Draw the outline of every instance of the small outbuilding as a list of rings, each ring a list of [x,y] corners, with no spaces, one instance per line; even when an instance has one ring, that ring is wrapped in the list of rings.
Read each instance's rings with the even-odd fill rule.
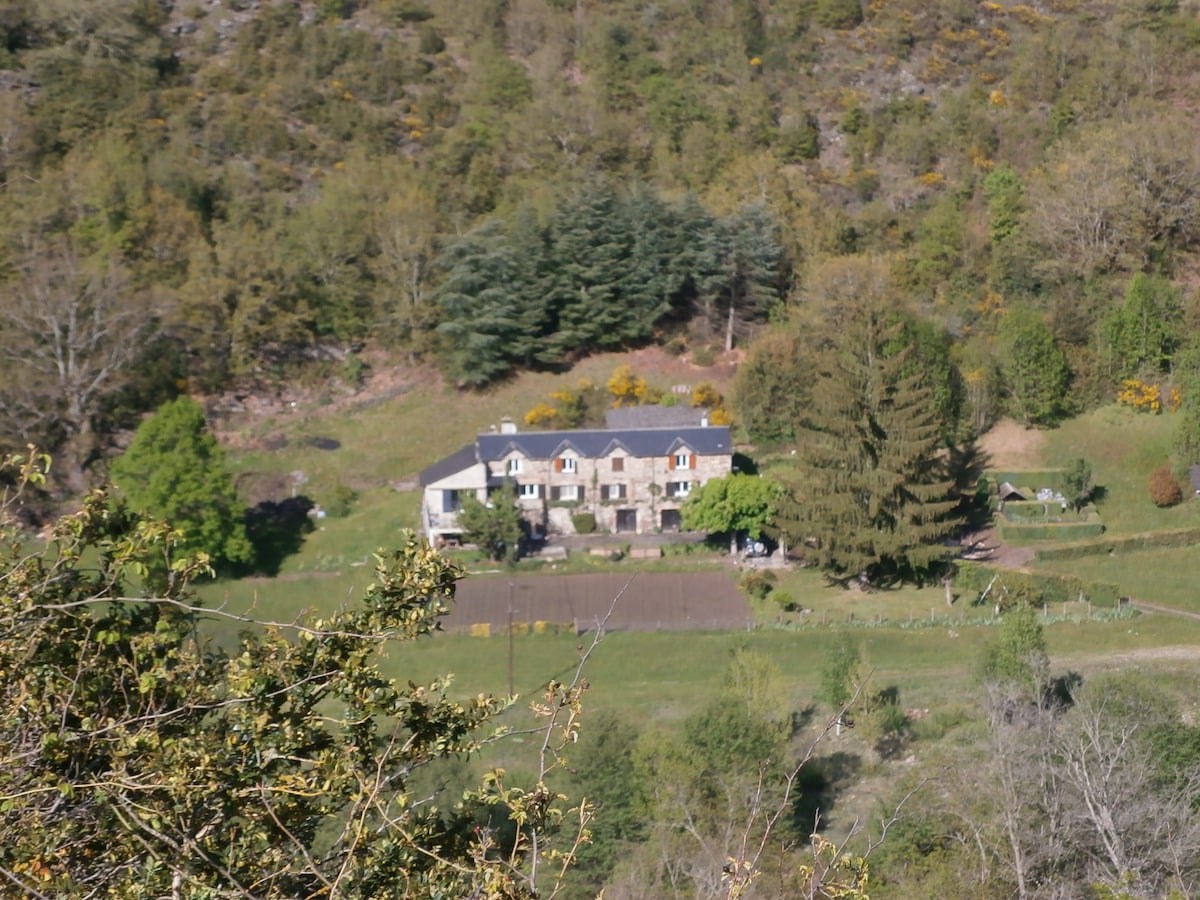
[[[1017,488],[1009,482],[1004,482],[999,485],[998,492],[999,499],[1002,503],[1008,501],[1022,501],[1030,499]]]

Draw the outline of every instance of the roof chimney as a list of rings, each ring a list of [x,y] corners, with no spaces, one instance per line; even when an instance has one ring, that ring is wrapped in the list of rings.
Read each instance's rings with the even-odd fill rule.
[[[700,426],[706,428],[709,426],[709,416],[706,410],[701,416],[700,422]]]
[[[501,418],[500,423],[500,432],[503,434],[513,434],[517,433],[518,429],[516,424],[511,417],[506,416]]]

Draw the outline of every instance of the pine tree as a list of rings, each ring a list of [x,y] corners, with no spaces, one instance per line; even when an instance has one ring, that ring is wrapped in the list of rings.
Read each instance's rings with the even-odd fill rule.
[[[438,330],[448,337],[449,348],[447,364],[452,375],[464,384],[477,387],[508,375],[518,363],[531,361],[539,349],[540,329],[534,321],[540,312],[528,304],[528,282],[521,271],[524,263],[503,223],[491,221],[472,231],[448,247],[441,261],[446,277],[436,297],[445,318]]]
[[[904,375],[908,351],[884,353],[896,332],[884,310],[867,307],[855,314],[820,358],[808,417],[800,423],[795,471],[784,477],[790,495],[780,502],[775,528],[791,543],[808,543],[818,564],[836,581],[845,582],[864,573],[872,581],[893,578],[920,580],[949,555],[943,542],[960,520],[953,485],[938,454],[940,428],[929,388],[921,374]]]
[[[557,282],[554,289],[554,307],[557,311],[558,332],[553,343],[564,353],[584,353],[599,349],[618,349],[643,336],[621,292],[630,267],[633,240],[627,219],[616,192],[608,181],[596,179],[585,184],[574,198],[562,205],[556,218],[553,237]]]
[[[714,222],[704,240],[702,269],[699,279],[702,313],[715,333],[719,327],[723,332],[725,350],[732,350],[735,336],[747,323],[763,317],[780,296],[779,286],[783,252],[776,235],[776,227],[765,205],[755,204],[744,207],[732,216]]]

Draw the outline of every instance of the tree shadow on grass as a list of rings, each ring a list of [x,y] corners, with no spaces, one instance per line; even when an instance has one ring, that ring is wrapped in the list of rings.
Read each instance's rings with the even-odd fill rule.
[[[246,511],[245,522],[247,534],[254,549],[255,557],[251,569],[254,573],[270,576],[278,575],[284,560],[301,549],[305,536],[314,529],[313,521],[308,514],[315,504],[310,498],[301,495],[280,501],[263,500]]]
[[[990,524],[992,512],[988,504],[988,486],[983,478],[991,464],[991,457],[974,442],[969,442],[949,450],[945,463],[947,475],[953,481],[955,493],[959,496],[966,527],[976,531]]]
[[[828,826],[831,821],[831,811],[835,809],[838,796],[856,779],[861,767],[862,761],[860,755],[839,751],[814,759],[799,772],[796,785],[797,792],[792,804],[792,823],[797,835],[807,836]]]

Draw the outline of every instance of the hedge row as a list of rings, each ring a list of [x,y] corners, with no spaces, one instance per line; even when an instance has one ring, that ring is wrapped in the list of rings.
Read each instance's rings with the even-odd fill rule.
[[[1086,541],[1060,546],[1041,548],[1035,551],[1035,559],[1039,561],[1068,560],[1087,556],[1121,552],[1191,546],[1200,542],[1200,528],[1194,527],[1170,531],[1158,531]]]
[[[1100,536],[1104,531],[1104,523],[1097,521],[1090,522],[1029,524],[997,523],[997,532],[1000,540],[1006,543],[1022,543],[1036,541],[1081,541]]]
[[[963,563],[958,566],[954,581],[954,587],[973,601],[997,578],[986,601],[1001,600],[996,591],[1006,591],[1008,597],[1020,597],[1035,604],[1076,601],[1082,598],[1098,606],[1117,607],[1120,594],[1119,588],[1111,583],[1088,581],[1074,576],[1024,572],[1019,570],[1001,569],[979,564]]]
[[[1097,522],[1101,521],[1096,508],[1089,504],[1078,512],[1068,507],[1065,511],[1059,501],[1007,501],[999,514],[1009,521],[1015,523],[1034,523],[1061,522],[1072,523]]]

